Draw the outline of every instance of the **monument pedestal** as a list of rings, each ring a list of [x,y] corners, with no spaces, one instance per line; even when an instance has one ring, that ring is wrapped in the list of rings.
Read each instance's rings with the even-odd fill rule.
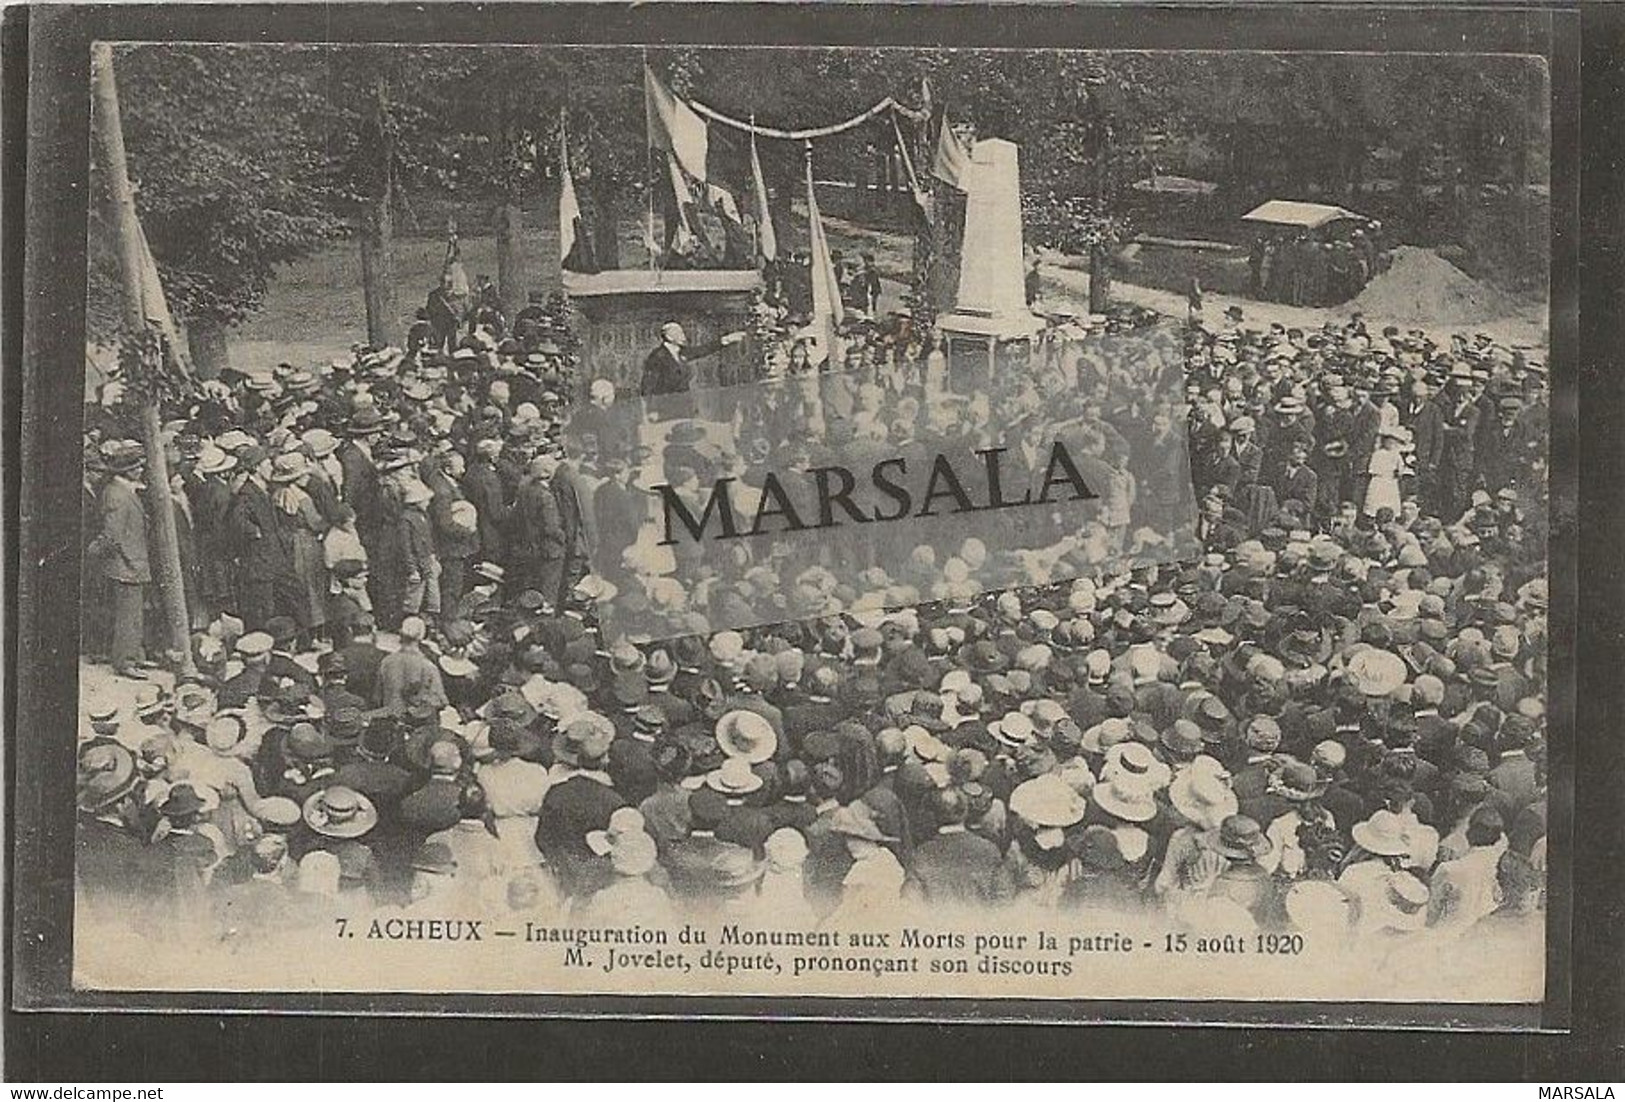
[[[936,322],[942,332],[951,369],[957,373],[969,369],[972,362],[985,360],[989,374],[996,370],[997,348],[1007,342],[1028,341],[1043,328],[1044,322],[1028,308],[1025,296],[1018,146],[1004,139],[985,139],[972,147],[966,179],[965,225],[960,254],[959,279],[951,306],[940,313]]]
[[[614,270],[597,273],[563,272],[563,288],[581,318],[582,359],[580,389],[584,392],[591,380],[604,377],[613,381],[619,394],[636,396],[640,387],[643,361],[659,343],[661,325],[674,320],[683,326],[692,345],[710,344],[726,333],[750,329],[752,296],[764,286],[759,271],[715,270],[654,271]],[[749,339],[694,362],[694,392],[754,381],[754,354]]]

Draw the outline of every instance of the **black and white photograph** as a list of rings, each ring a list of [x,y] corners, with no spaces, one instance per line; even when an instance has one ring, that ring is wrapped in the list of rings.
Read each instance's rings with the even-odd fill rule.
[[[1548,795],[1549,535],[1552,73],[1537,54],[670,45],[99,42],[92,47],[83,408],[83,456],[79,561],[78,745],[74,835],[72,984],[84,991],[1031,1000],[1209,1000],[1534,1006],[1548,989]]]

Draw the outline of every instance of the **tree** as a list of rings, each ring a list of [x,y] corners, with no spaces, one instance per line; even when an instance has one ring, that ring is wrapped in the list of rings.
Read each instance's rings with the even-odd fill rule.
[[[324,105],[306,68],[284,59],[283,52],[215,45],[125,46],[115,51],[123,102],[123,119],[137,208],[173,307],[187,330],[194,363],[204,377],[215,373],[226,364],[225,330],[259,307],[275,269],[341,236],[345,229],[329,202],[320,150],[310,139]],[[105,337],[111,332],[109,265],[103,262],[92,271],[92,334]],[[102,180],[105,167],[93,160],[93,172]],[[105,238],[93,255],[106,256]]]
[[[398,340],[402,327],[393,264],[395,216],[403,184],[428,177],[444,187],[445,137],[432,101],[439,80],[455,75],[433,66],[439,50],[370,46],[319,47],[313,56],[322,74],[322,86],[327,107],[317,133],[326,155],[326,191],[335,213],[358,233],[368,343],[378,346]]]

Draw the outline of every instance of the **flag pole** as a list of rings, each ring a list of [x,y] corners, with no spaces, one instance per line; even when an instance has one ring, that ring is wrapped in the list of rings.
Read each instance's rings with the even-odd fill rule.
[[[128,172],[110,44],[99,42],[92,45],[94,103],[93,124],[95,138],[107,180],[108,207],[117,237],[125,326],[133,335],[148,331],[143,288],[142,239]],[[140,412],[142,441],[148,472],[146,496],[147,507],[156,512],[156,552],[160,593],[176,659],[175,671],[179,677],[195,677],[173,498],[156,394],[149,390],[142,395]]]
[[[559,210],[561,221],[558,229],[560,253],[559,260],[561,287],[569,251],[565,246],[566,233],[569,228],[562,224],[563,206],[562,200],[566,183],[572,180],[568,152],[567,117],[567,107],[561,102],[558,119],[559,147],[559,176],[560,198]]]
[[[657,255],[658,244],[654,229],[654,210],[653,153],[650,136],[646,133],[645,148],[645,162],[646,222],[645,241],[648,258],[648,269],[653,272],[660,270]],[[646,47],[640,49],[640,57],[645,81],[647,81],[648,64],[648,51]]]
[[[760,224],[764,211],[757,211],[757,218],[753,221],[751,229],[753,256],[759,259],[761,255],[760,234]],[[759,157],[756,147],[755,122],[755,116],[753,111],[750,115],[750,121],[752,129],[750,136],[752,164],[759,167]]]

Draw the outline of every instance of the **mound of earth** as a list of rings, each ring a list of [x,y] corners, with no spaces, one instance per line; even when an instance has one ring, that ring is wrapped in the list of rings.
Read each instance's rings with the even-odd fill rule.
[[[1430,249],[1402,245],[1393,250],[1391,268],[1372,279],[1358,296],[1343,307],[1343,312],[1360,312],[1374,319],[1423,322],[1438,324],[1470,324],[1491,321],[1517,313],[1517,306],[1502,293],[1478,281]]]

